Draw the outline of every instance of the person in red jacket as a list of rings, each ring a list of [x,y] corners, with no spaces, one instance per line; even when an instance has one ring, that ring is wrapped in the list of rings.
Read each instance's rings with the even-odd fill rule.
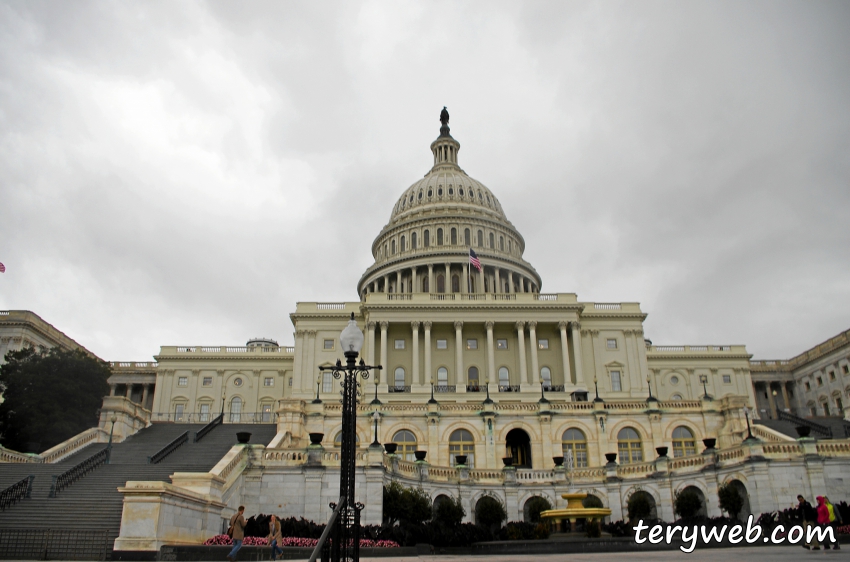
[[[834,534],[834,529],[831,528],[830,516],[828,507],[823,496],[817,496],[817,519],[818,525],[825,531],[830,533],[824,536],[824,550],[829,550],[831,545],[838,549],[837,539]]]

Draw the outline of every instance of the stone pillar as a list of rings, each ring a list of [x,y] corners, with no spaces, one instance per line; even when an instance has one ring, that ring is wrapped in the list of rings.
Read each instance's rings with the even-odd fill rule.
[[[436,289],[434,285],[433,264],[428,264],[428,293],[436,293]]]
[[[451,263],[445,263],[445,293],[452,293],[451,276]]]
[[[531,355],[532,373],[527,382],[531,385],[536,383],[540,376],[538,356],[538,347],[536,333],[536,321],[528,321],[529,330],[529,334],[531,350]]]
[[[499,268],[495,268],[495,281],[494,286],[495,284],[495,289],[494,293],[502,293],[500,277],[500,272]]]
[[[109,396],[113,397],[116,396],[117,386],[116,384],[110,384],[110,392]]]
[[[413,266],[411,269],[411,282],[410,293],[420,292],[419,291],[418,276],[417,271],[417,267]]]
[[[389,293],[389,276],[390,275],[386,274],[383,276],[384,286],[384,291],[385,293]]]
[[[465,294],[469,293],[469,263],[464,263],[462,267],[463,279],[461,284],[462,286],[462,293]]]
[[[567,322],[561,321],[558,325],[560,333],[563,368],[564,384],[567,385],[573,383],[570,366],[568,349]]]
[[[419,363],[419,321],[411,321],[412,333],[412,351],[413,355],[412,376],[413,384],[423,384],[420,374]]]
[[[131,398],[133,385],[130,383],[125,384],[126,388],[125,396],[129,401]]]
[[[466,379],[463,358],[463,335],[462,331],[463,325],[463,321],[455,321],[454,324],[456,335],[456,384],[459,391],[461,386],[463,387],[463,391],[465,391]]]
[[[781,387],[782,393],[784,406],[784,410],[790,413],[791,409],[786,384],[782,382]]]
[[[478,291],[475,292],[479,293],[485,293],[484,272],[484,268],[483,263],[479,272],[479,279],[480,287]]]
[[[398,293],[404,292],[402,290],[402,272],[403,271],[399,270],[396,273],[396,283],[395,292]]]
[[[766,383],[766,387],[767,391],[768,401],[771,419],[778,419],[778,415],[777,410],[775,398],[773,394],[774,389],[773,389],[771,384]]]
[[[431,364],[431,332],[432,322],[430,321],[423,322],[424,332],[424,341],[425,359],[424,366],[426,379],[429,380],[433,376]]]
[[[371,321],[366,324],[367,332],[367,361],[369,365],[375,365],[375,332],[376,322]]]
[[[144,383],[141,401],[141,405],[142,407],[147,409],[147,402],[149,395],[149,391],[150,385]]]
[[[524,333],[524,329],[525,321],[517,321],[515,325],[516,327],[518,340],[519,350],[520,376],[520,381],[526,381],[528,380]]]
[[[487,346],[488,368],[488,380],[490,384],[496,383],[494,347],[493,327],[495,323],[492,321],[487,321],[485,325],[487,332]]]
[[[586,385],[584,375],[582,363],[581,344],[580,323],[575,321],[570,323],[572,331],[573,347],[573,352],[575,364],[575,371],[576,385],[585,390],[589,390]]]
[[[380,321],[381,337],[381,361],[382,371],[386,372],[384,379],[384,384],[389,385],[390,383],[391,374],[389,370],[388,359],[387,341],[388,321]]]
[[[513,294],[514,292],[515,294],[514,277],[513,272],[508,272],[509,288],[509,292]]]

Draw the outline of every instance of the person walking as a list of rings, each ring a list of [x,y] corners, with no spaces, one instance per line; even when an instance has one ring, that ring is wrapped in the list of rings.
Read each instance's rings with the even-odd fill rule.
[[[244,530],[246,525],[246,521],[243,515],[245,508],[244,506],[239,506],[238,511],[230,518],[230,527],[232,531],[232,537],[234,546],[230,553],[226,556],[229,562],[236,562],[236,556],[239,550],[241,549],[244,538]]]
[[[836,541],[833,547],[834,551],[841,548],[837,539],[838,535],[838,528],[843,525],[843,521],[839,509],[832,504],[827,496],[824,496],[824,502],[826,505],[829,512],[830,520],[830,525],[835,533]]]
[[[271,559],[273,562],[277,560],[277,556],[283,553],[281,546],[282,542],[282,534],[281,525],[275,515],[271,515],[269,523],[269,534],[267,538],[271,547]]]
[[[817,512],[813,507],[802,495],[797,495],[799,516],[803,521],[804,536],[803,547],[807,549],[818,550],[820,549],[819,543],[816,537],[812,537],[812,543],[806,542],[810,530],[812,526],[817,525]]]
[[[830,512],[823,496],[817,496],[816,500],[818,504],[817,511],[818,518],[817,522],[820,527],[826,531],[832,530],[830,524]],[[825,536],[824,545],[824,550],[830,550],[830,544],[836,547],[838,546],[837,539],[835,536],[833,531],[832,536],[832,540],[830,540],[828,535]]]

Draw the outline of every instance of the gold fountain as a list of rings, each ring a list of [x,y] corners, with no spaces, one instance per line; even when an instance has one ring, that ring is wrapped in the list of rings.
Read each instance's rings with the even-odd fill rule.
[[[582,503],[588,494],[583,492],[563,493],[561,497],[567,501],[567,507],[562,509],[555,509],[543,511],[540,515],[542,519],[555,524],[559,527],[562,521],[569,521],[572,530],[575,524],[578,519],[586,519],[588,523],[611,515],[611,509],[607,508],[585,508]]]

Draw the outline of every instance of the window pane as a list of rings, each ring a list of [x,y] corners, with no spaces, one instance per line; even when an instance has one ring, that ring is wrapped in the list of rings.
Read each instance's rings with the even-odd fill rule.
[[[479,370],[475,366],[468,368],[468,377],[470,385],[477,385],[479,378]]]
[[[496,348],[499,349],[508,349],[508,344],[507,339],[498,339],[497,342]]]
[[[436,342],[436,348],[439,349],[447,349],[447,340],[443,339],[437,339]]]
[[[477,344],[477,339],[467,339],[467,349],[470,350],[474,350],[478,349]]]
[[[402,367],[398,367],[395,371],[394,376],[395,374],[395,386],[405,386],[405,372]]]
[[[538,340],[538,348],[542,350],[547,349],[549,349],[549,344],[548,339],[542,339]]]
[[[405,340],[401,339],[396,339],[394,343],[395,343],[395,349],[400,350],[406,349],[405,348]]]
[[[509,374],[509,370],[505,367],[501,367],[499,370],[499,384],[505,386],[510,385]]]
[[[324,372],[322,375],[322,392],[331,392],[333,389],[333,377],[332,373],[328,372]]]
[[[545,385],[550,385],[551,383],[551,372],[549,368],[547,367],[542,367],[541,370],[541,377],[543,380]]]
[[[611,375],[612,391],[621,391],[621,382],[620,371],[611,371]]]

